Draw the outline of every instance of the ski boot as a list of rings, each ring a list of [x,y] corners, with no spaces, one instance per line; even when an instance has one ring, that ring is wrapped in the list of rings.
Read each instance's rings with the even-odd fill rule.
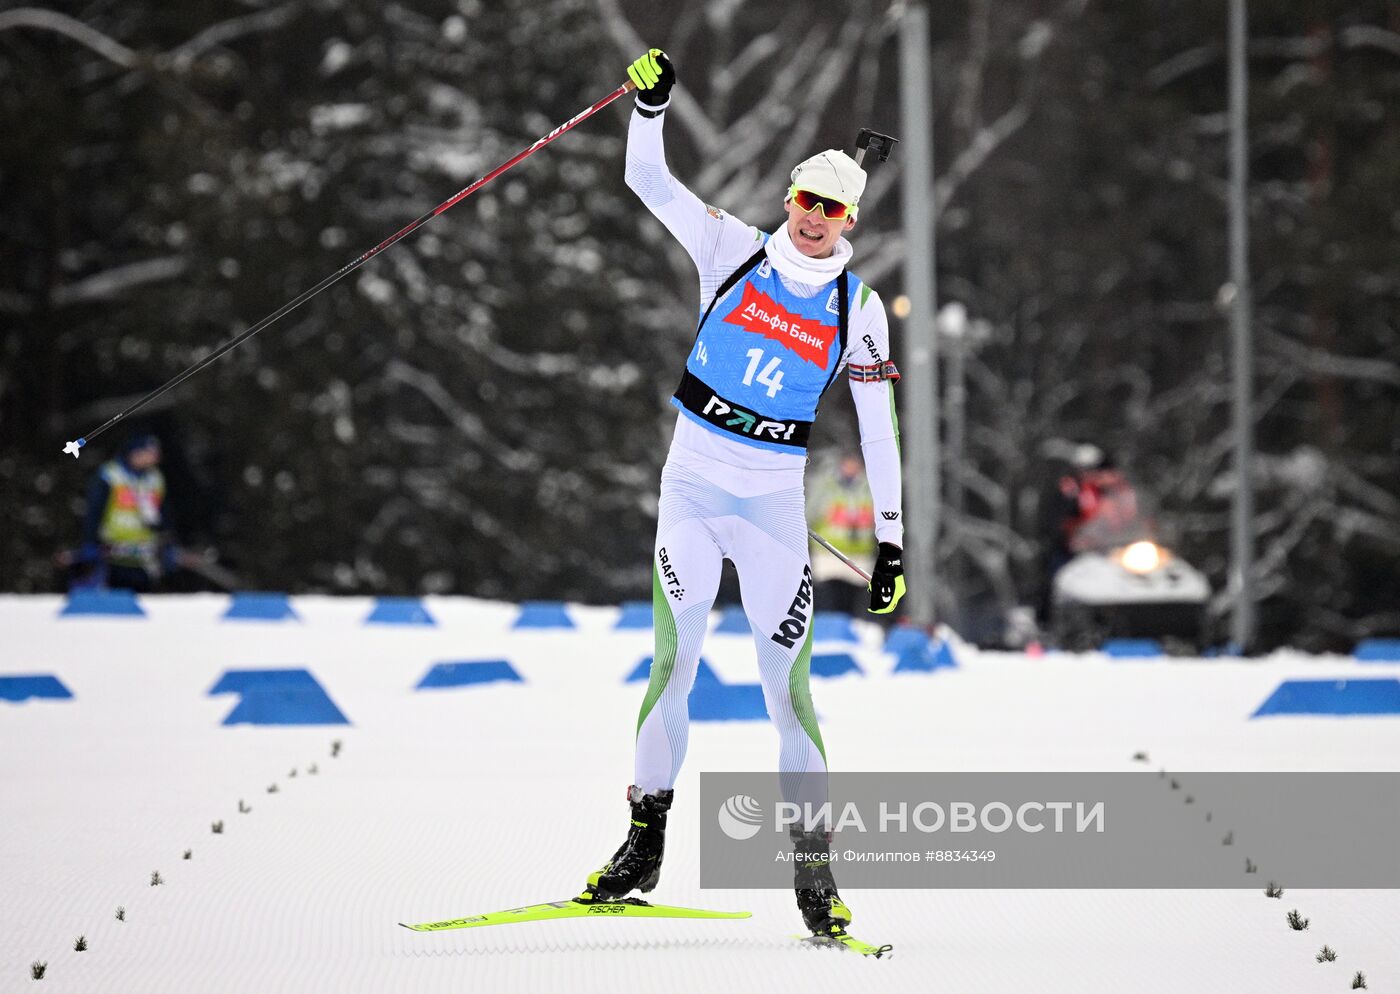
[[[806,926],[813,936],[836,940],[846,935],[846,927],[852,920],[851,912],[839,896],[830,867],[830,837],[824,832],[801,832],[794,829],[791,833],[795,855],[795,888],[797,904]]]
[[[661,790],[653,794],[644,794],[635,784],[628,789],[628,799],[631,810],[631,823],[626,840],[599,870],[589,875],[587,885],[579,901],[616,901],[635,889],[643,893],[651,892],[657,886],[664,850],[664,836],[667,816],[674,794],[674,790]]]

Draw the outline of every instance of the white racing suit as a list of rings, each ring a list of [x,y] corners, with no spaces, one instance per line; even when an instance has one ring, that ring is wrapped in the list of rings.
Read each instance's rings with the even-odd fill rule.
[[[781,227],[771,236],[702,202],[670,174],[665,162],[662,135],[664,116],[633,112],[628,137],[626,183],[688,252],[698,267],[704,317],[675,401],[681,411],[662,476],[653,581],[655,656],[637,727],[634,783],[646,794],[673,787],[687,750],[688,702],[725,557],[737,567],[744,611],[752,629],[766,707],[780,737],[779,770],[787,783],[813,773],[824,784],[826,758],[809,691],[813,604],[804,500],[805,439],[817,398],[843,368],[849,371],[880,541],[902,545],[901,486],[887,319],[879,296],[850,275],[847,299],[836,292],[853,249],[843,238],[828,260],[802,257]],[[838,310],[848,312],[845,341],[836,340]],[[730,280],[747,263],[753,264],[746,277]],[[731,288],[715,299],[726,280]]]

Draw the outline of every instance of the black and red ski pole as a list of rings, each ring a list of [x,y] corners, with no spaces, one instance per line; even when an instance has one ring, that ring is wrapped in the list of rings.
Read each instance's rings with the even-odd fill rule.
[[[534,143],[357,258],[267,316],[239,335],[221,345],[210,354],[115,415],[91,432],[66,444],[62,452],[78,458],[80,451],[87,443],[151,401],[159,397],[340,280],[386,249],[446,211],[495,178],[634,88],[634,84],[628,81],[592,105],[539,139]]]

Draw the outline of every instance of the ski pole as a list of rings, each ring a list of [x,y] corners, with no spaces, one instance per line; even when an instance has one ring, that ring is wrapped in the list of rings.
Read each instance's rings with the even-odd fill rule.
[[[82,447],[129,415],[170,390],[343,278],[383,251],[447,210],[492,180],[612,102],[636,87],[628,80],[609,94],[541,138],[531,145],[340,269],[264,318],[236,337],[224,343],[207,356],[118,413],[94,430],[66,444],[63,451],[77,459]]]
[[[873,581],[871,575],[862,569],[854,562],[813,530],[809,529],[809,534],[814,540],[831,553],[869,583]]]

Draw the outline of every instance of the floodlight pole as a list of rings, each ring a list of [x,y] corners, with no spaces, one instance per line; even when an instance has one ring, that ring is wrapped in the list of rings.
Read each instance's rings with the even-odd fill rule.
[[[1233,492],[1229,586],[1233,601],[1231,641],[1240,652],[1249,652],[1255,637],[1255,588],[1253,580],[1254,541],[1253,532],[1254,505],[1253,482],[1254,444],[1253,391],[1252,296],[1248,258],[1249,237],[1247,192],[1248,172],[1246,123],[1247,105],[1247,33],[1246,0],[1231,0],[1229,10],[1229,208],[1230,321],[1232,345],[1232,413],[1235,487]]]
[[[936,621],[937,576],[936,563],[941,505],[938,399],[938,358],[935,326],[936,300],[933,141],[928,15],[923,3],[908,3],[900,30],[900,92],[902,125],[906,150],[902,165],[902,190],[906,247],[905,288],[911,307],[904,325],[907,336],[900,349],[907,370],[902,381],[905,527],[909,617],[914,624],[929,627]]]

